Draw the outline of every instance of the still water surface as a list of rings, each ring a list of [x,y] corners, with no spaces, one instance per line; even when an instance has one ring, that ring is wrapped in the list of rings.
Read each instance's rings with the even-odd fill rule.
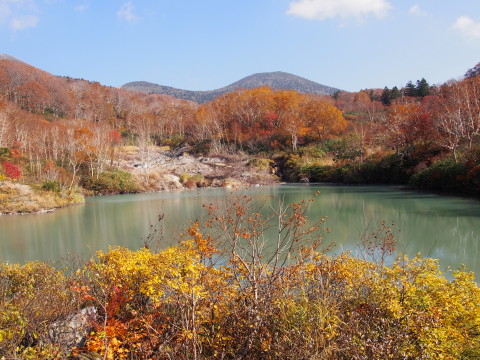
[[[311,198],[316,191],[320,191],[307,214],[310,219],[317,219],[328,215],[328,226],[332,229],[325,240],[335,243],[334,251],[351,250],[356,252],[359,236],[365,228],[378,226],[383,220],[389,224],[394,222],[400,250],[412,257],[418,253],[441,260],[442,267],[450,266],[455,268],[464,264],[480,275],[480,202],[475,200],[403,190],[389,186],[344,186],[312,185],[287,185],[263,187],[252,190],[254,197],[263,198],[267,196],[272,204],[276,204],[280,198],[287,204]],[[126,246],[133,249],[140,248],[159,214],[164,214],[161,228],[165,235],[164,247],[175,243],[177,236],[196,220],[203,217],[201,204],[224,200],[230,191],[223,189],[203,189],[199,191],[191,191],[127,195],[89,198],[85,205],[58,210],[50,214],[0,217],[0,262],[21,263],[32,260],[59,260],[71,257],[87,257],[99,250],[117,245]]]

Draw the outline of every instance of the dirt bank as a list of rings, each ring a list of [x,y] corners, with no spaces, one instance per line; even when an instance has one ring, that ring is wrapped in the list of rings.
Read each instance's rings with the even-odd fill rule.
[[[166,147],[150,147],[146,149],[131,146],[122,148],[118,165],[121,169],[132,173],[136,176],[143,191],[163,191],[167,190],[209,186],[218,187],[224,187],[248,185],[262,185],[278,183],[280,178],[276,175],[277,170],[268,159],[253,158],[246,155],[227,155],[208,157],[190,155],[187,147],[172,150]]]

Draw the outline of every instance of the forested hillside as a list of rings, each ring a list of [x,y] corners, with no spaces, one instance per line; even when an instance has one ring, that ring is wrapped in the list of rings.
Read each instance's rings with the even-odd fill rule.
[[[408,183],[419,188],[453,192],[467,192],[479,196],[480,105],[480,79],[473,69],[467,71],[463,80],[449,82],[431,87],[425,79],[417,80],[415,84],[409,81],[403,89],[364,90],[357,93],[340,93],[336,98],[336,105],[341,109],[351,124],[351,130],[333,143],[333,152],[330,144],[330,151],[337,166],[332,167],[312,166],[303,167],[306,176],[310,176],[315,180],[335,179],[339,181],[373,183]]]
[[[14,59],[0,59],[0,140],[2,176],[29,184],[38,184],[45,189],[75,189],[80,184],[101,193],[104,186],[107,192],[136,191],[134,185],[123,188],[97,183],[106,173],[118,183],[125,174],[117,172],[130,169],[121,163],[124,146],[134,146],[140,166],[149,166],[161,146],[165,149],[183,149],[166,155],[175,157],[186,152],[199,156],[241,155],[253,158],[246,163],[268,168],[289,181],[323,181],[377,183],[409,183],[419,188],[479,194],[480,79],[477,67],[468,70],[464,79],[431,87],[425,79],[407,83],[403,88],[364,90],[356,93],[338,92],[331,96],[304,94],[291,90],[277,90],[267,87],[234,90],[202,105],[164,95],[147,94],[103,86],[95,82],[52,75]],[[197,186],[207,186],[209,181],[196,181]]]
[[[117,148],[129,144],[142,145],[141,156],[145,156],[150,146],[161,139],[184,133],[191,122],[197,104],[163,95],[149,95],[103,86],[98,83],[85,80],[54,76],[24,63],[6,58],[0,61],[0,160],[1,166],[0,179],[9,179],[28,184],[37,184],[50,195],[55,192],[55,197],[61,199],[53,202],[47,201],[49,205],[33,206],[33,209],[54,207],[78,201],[78,197],[71,195],[77,193],[79,182],[83,180],[88,184],[91,178],[99,180],[102,174],[108,174],[107,184],[114,177],[115,186],[104,185],[111,188],[108,192],[136,191],[129,174],[120,173],[118,164],[113,167],[113,161],[119,159]],[[31,211],[31,207],[16,203],[9,207],[13,200],[5,194],[13,194],[13,198],[22,198],[21,203],[36,201],[38,191],[21,190],[3,187],[1,191],[5,195],[0,201],[0,212]],[[118,188],[118,182],[125,184]]]
[[[104,86],[94,82],[51,75],[21,62],[4,59],[0,61],[0,90],[1,96],[0,145],[2,149],[3,176],[28,183],[41,184],[45,189],[58,188],[74,189],[79,184],[102,192],[95,183],[103,174],[118,170],[122,156],[117,149],[125,149],[126,144],[132,146],[138,151],[137,163],[147,167],[159,150],[155,150],[155,145],[172,148],[186,146],[190,152],[205,155],[235,154],[242,151],[255,152],[261,148],[267,150],[286,139],[289,148],[296,151],[298,141],[308,132],[312,138],[319,139],[341,133],[347,127],[341,113],[333,104],[333,99],[301,94],[294,91],[275,91],[267,87],[249,90],[240,90],[226,94],[203,106],[163,95],[138,93]],[[107,191],[133,191],[134,186],[127,188]]]

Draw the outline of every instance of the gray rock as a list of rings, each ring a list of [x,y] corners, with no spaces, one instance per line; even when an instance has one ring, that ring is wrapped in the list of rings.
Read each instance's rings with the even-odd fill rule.
[[[97,312],[95,307],[92,306],[81,310],[76,313],[69,316],[64,320],[57,321],[51,325],[49,332],[50,341],[55,344],[61,344],[69,348],[78,347],[83,346],[89,331],[91,322],[96,316]]]

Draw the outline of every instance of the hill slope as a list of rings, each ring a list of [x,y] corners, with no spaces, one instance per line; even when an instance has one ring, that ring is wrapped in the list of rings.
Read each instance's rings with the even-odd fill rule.
[[[219,89],[207,91],[194,91],[184,90],[143,81],[131,82],[123,85],[122,88],[125,89],[147,93],[164,94],[170,95],[182,99],[194,101],[198,103],[203,103],[209,101],[222,94],[236,90],[240,88],[250,89],[263,86],[268,86],[274,89],[286,89],[295,90],[299,92],[326,95],[330,95],[337,91],[338,89],[320,84],[295,75],[283,72],[270,72],[266,73],[260,73],[251,75],[229,85]]]
[[[28,65],[24,62],[20,60],[19,59],[7,54],[0,54],[0,60],[8,60]]]
[[[14,117],[35,118],[40,122],[44,120],[53,121],[58,121],[62,119],[81,119],[98,123],[109,122],[113,119],[120,121],[129,121],[128,119],[134,112],[143,113],[162,112],[167,105],[185,109],[194,109],[198,104],[181,99],[177,99],[169,95],[159,94],[150,95],[111,87],[104,86],[97,82],[54,75],[26,63],[12,56],[5,54],[0,54],[0,126],[2,122],[2,105],[7,104],[14,111],[25,111],[31,115],[27,116],[25,113]],[[0,145],[4,145],[4,140],[0,130]],[[135,103],[135,110],[130,106]]]

